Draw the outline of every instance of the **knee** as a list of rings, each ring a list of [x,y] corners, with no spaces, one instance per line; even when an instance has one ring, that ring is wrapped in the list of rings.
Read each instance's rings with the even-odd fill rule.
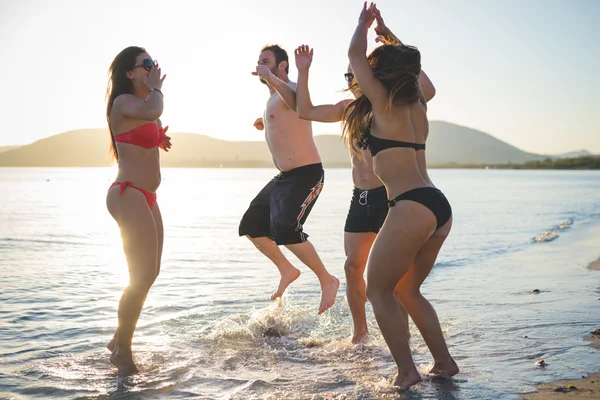
[[[366,287],[367,297],[373,306],[373,307],[377,307],[377,305],[394,297],[394,288],[388,284],[390,283],[380,282],[370,279]]]
[[[410,285],[406,285],[398,284],[394,290],[394,295],[401,303],[406,304],[411,302],[415,299],[421,296],[419,287],[411,287]]]
[[[344,267],[345,273],[347,277],[353,276],[352,277],[359,275],[362,276],[364,272],[365,266],[365,264],[360,262],[360,261],[355,258],[349,256],[346,260]]]
[[[159,273],[153,270],[152,272],[137,277],[131,281],[130,286],[133,289],[139,292],[147,293],[150,289],[154,283]]]

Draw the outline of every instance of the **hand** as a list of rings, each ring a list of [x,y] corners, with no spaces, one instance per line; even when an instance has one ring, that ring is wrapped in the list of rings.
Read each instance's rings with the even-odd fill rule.
[[[267,83],[267,84],[271,84],[272,81],[275,76],[267,66],[263,65],[257,65],[256,70],[255,72],[252,72],[252,75],[257,76],[259,76],[260,80]]]
[[[295,57],[296,66],[298,70],[302,70],[309,69],[312,63],[313,53],[314,49],[310,49],[308,45],[301,45],[294,51]]]
[[[163,130],[162,135],[163,133],[163,139],[161,143],[157,146],[166,152],[170,151],[169,150],[172,146],[171,141],[171,137],[165,135],[169,127],[167,125]]]
[[[264,124],[262,116],[261,118],[259,118],[255,121],[254,126],[256,129],[261,131],[264,130]]]
[[[150,89],[154,89],[156,88],[160,90],[162,87],[163,82],[166,77],[166,74],[161,77],[161,68],[159,67],[157,62],[155,62],[148,75],[145,79],[144,77],[143,83]]]
[[[372,1],[368,9],[367,7],[367,3],[365,0],[363,7],[363,8],[359,17],[359,24],[364,24],[369,28],[370,28],[374,21],[376,17],[374,12],[373,9],[375,5]]]
[[[390,29],[386,26],[381,14],[380,10],[377,9],[376,5],[372,6],[372,11],[375,16],[375,18],[377,22],[377,24],[375,28],[375,32],[378,36],[378,40],[380,36],[383,39],[390,33]],[[379,40],[379,41],[383,41],[384,40]],[[377,39],[375,40],[378,41]]]

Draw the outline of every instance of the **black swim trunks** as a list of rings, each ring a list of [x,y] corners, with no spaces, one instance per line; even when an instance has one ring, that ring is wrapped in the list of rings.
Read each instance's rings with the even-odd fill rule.
[[[322,190],[324,182],[324,172],[321,162],[296,168],[281,173],[274,177],[258,194],[251,202],[239,225],[239,235],[253,237],[269,237],[279,245],[287,245],[305,242],[308,236],[303,230],[303,226],[315,203]]]
[[[372,232],[377,234],[381,228],[386,218],[389,209],[387,196],[387,192],[385,186],[381,186],[377,188],[369,190],[364,190],[354,187],[353,194],[345,225],[344,231],[351,233],[359,233]]]

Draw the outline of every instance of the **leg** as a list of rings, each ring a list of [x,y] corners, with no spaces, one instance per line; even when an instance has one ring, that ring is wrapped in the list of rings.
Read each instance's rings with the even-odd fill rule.
[[[334,305],[339,285],[339,280],[328,272],[325,267],[312,244],[308,241],[305,242],[285,245],[293,254],[316,274],[320,282],[321,289],[322,291],[321,300],[318,312],[320,314]]]
[[[368,262],[368,280],[367,293],[372,305],[376,319],[385,340],[398,367],[398,375],[393,383],[404,390],[419,382],[421,378],[413,362],[405,327],[407,318],[404,308],[400,307],[394,295],[394,289],[409,269],[418,251],[435,230],[436,221],[434,215],[425,207],[415,202],[401,201],[391,208],[384,224],[373,245]]]
[[[452,221],[451,219],[446,225],[440,228],[419,250],[411,267],[398,284],[395,292],[415,323],[432,354],[435,364],[430,372],[434,374],[449,377],[458,373],[459,369],[448,350],[436,312],[430,303],[420,292],[420,287],[432,269],[438,254],[449,232]]]
[[[158,241],[155,221],[143,195],[139,191],[130,189],[120,195],[118,189],[109,191],[107,202],[109,210],[119,225],[123,242],[123,246],[129,269],[130,281],[119,302],[117,337],[116,344],[111,356],[111,362],[119,369],[119,375],[129,375],[137,372],[137,368],[133,361],[131,347],[132,336],[148,292],[156,277],[157,253]]]
[[[253,238],[248,236],[249,239],[256,247],[260,251],[273,262],[278,269],[281,276],[279,285],[277,290],[271,297],[271,301],[283,295],[287,287],[300,276],[301,272],[291,264],[273,240],[267,237],[261,237]]]
[[[239,235],[247,237],[255,246],[260,251],[275,264],[280,273],[281,277],[278,289],[271,297],[271,301],[282,296],[289,284],[290,284],[300,276],[300,271],[293,266],[283,254],[272,238],[270,223],[270,201],[272,193],[277,189],[277,180],[273,179],[265,186],[251,202],[248,209],[242,218],[239,228]]]
[[[157,239],[158,246],[157,249],[157,262],[156,275],[158,278],[159,272],[160,274],[162,256],[164,239],[164,229],[163,224],[162,217],[158,203],[155,204],[151,211],[156,225]]]
[[[303,226],[321,192],[323,186],[324,176],[322,168],[318,167],[305,169],[298,169],[293,173],[284,176],[278,181],[270,199],[270,229],[278,245],[284,245],[302,262],[316,274],[320,282],[322,293],[318,314],[322,313],[334,304],[339,284],[339,280],[328,272],[323,264],[314,247],[307,239],[308,235],[303,232]]]
[[[157,236],[158,242],[158,248],[157,263],[156,276],[158,276],[160,271],[163,245],[164,237],[164,232],[162,218],[157,202],[152,209],[152,214],[154,218],[156,225]],[[108,343],[107,348],[112,352],[116,344],[117,338],[118,330],[116,330],[110,342]]]
[[[358,343],[367,337],[368,331],[366,319],[365,304],[367,300],[366,285],[364,278],[364,272],[371,247],[376,237],[376,233],[368,232],[356,233],[348,232],[344,232],[344,245],[346,256],[346,261],[344,266],[346,278],[346,294],[354,325],[354,331],[352,339],[352,343]]]

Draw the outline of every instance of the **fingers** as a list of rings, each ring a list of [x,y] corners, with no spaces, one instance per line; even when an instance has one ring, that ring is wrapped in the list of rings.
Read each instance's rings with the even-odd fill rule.
[[[315,49],[311,49],[309,45],[303,45],[305,44],[298,46],[298,48],[294,50],[295,55],[302,55],[306,53],[312,54],[312,51]]]

